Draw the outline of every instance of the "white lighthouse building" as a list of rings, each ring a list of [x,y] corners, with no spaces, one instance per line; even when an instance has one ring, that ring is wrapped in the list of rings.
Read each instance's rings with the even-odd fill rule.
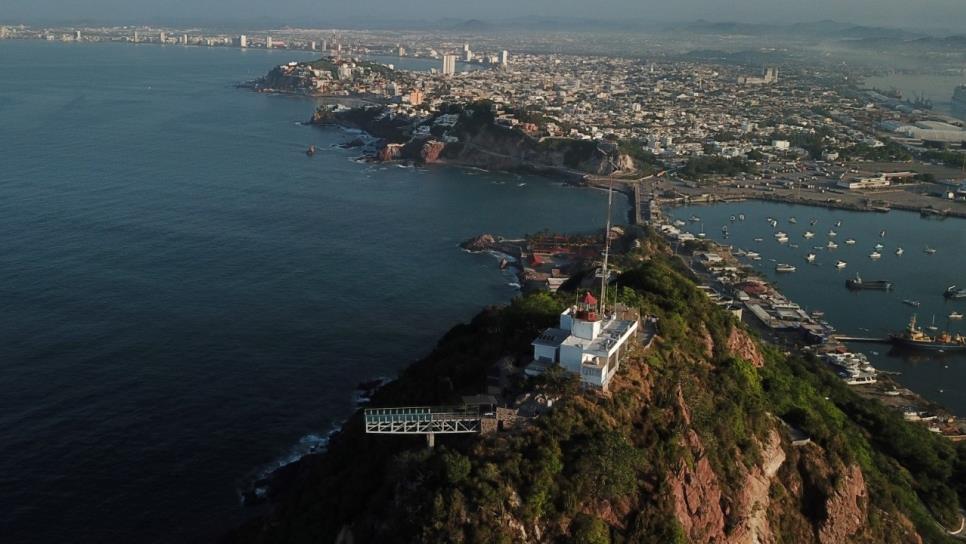
[[[583,385],[605,390],[620,366],[621,359],[630,348],[629,340],[636,337],[639,326],[638,319],[618,319],[616,311],[604,316],[598,313],[597,300],[588,291],[578,303],[561,313],[559,327],[546,329],[532,342],[534,361],[528,369],[528,374],[538,373],[540,369],[557,363],[569,372],[578,374]]]

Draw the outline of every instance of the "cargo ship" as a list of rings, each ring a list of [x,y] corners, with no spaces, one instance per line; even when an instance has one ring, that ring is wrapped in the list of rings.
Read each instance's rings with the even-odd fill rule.
[[[853,290],[882,290],[887,291],[892,289],[894,285],[893,282],[886,280],[863,280],[857,273],[855,278],[849,279],[846,280],[846,288]]]
[[[903,333],[890,335],[890,339],[894,345],[904,348],[919,350],[940,351],[961,351],[966,350],[966,338],[958,334],[953,335],[947,332],[940,332],[934,337],[928,335],[918,328],[916,322],[916,316],[913,315],[906,329]]]

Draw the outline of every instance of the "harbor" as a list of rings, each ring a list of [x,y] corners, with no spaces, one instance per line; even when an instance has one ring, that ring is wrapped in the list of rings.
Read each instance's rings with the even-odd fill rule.
[[[709,296],[771,342],[786,349],[813,354],[861,395],[879,400],[902,413],[903,417],[957,441],[966,439],[966,424],[956,416],[964,413],[966,398],[960,375],[966,371],[966,357],[949,348],[962,342],[960,314],[954,277],[966,268],[960,265],[962,245],[952,224],[923,220],[911,214],[885,216],[751,202],[665,209],[666,218],[653,224],[684,259]],[[930,246],[913,241],[920,235]]]

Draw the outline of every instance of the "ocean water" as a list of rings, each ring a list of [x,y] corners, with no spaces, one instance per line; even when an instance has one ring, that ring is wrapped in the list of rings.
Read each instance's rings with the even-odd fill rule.
[[[0,540],[7,542],[206,542],[246,517],[236,490],[253,475],[324,443],[325,435],[353,410],[352,389],[362,380],[391,375],[430,350],[442,333],[487,305],[506,301],[517,293],[491,256],[462,253],[456,244],[482,231],[516,236],[546,228],[571,232],[600,228],[607,203],[603,192],[565,186],[550,179],[449,168],[418,169],[355,163],[356,151],[333,147],[350,137],[338,130],[301,126],[314,109],[310,100],[253,94],[232,85],[263,74],[276,64],[307,56],[299,53],[175,47],[0,41],[0,378]],[[310,159],[303,152],[310,143],[320,150]]]
[[[703,227],[709,239],[760,253],[762,261],[748,261],[788,297],[809,311],[823,310],[826,319],[839,333],[851,336],[885,338],[889,333],[904,330],[912,314],[917,314],[921,326],[936,326],[966,335],[966,322],[947,319],[953,311],[966,314],[966,301],[947,301],[942,294],[949,285],[966,286],[966,222],[959,219],[922,219],[917,213],[894,211],[887,214],[858,212],[764,202],[747,201],[709,206],[692,206],[670,210],[673,217],[686,221],[694,214],[703,221],[684,227],[696,233]],[[903,373],[896,380],[927,398],[945,406],[960,416],[966,416],[966,353],[943,354],[898,352],[883,344],[855,344],[850,347],[866,354],[878,369]],[[849,291],[844,284],[857,273],[865,280],[883,279],[895,282],[894,291]],[[777,263],[788,263],[798,268],[794,273],[775,273]],[[779,230],[789,234],[789,243],[779,244],[773,235]],[[878,243],[884,245],[879,261],[868,257]],[[833,239],[839,248],[815,250],[814,246],[824,246]],[[730,216],[744,213],[747,220],[731,223]],[[815,264],[807,263],[804,256],[811,251],[816,254]],[[847,267],[840,270],[833,266],[837,260],[846,261]],[[810,241],[801,236],[808,229],[816,234]],[[769,216],[780,221],[775,229],[766,221]],[[915,309],[903,300],[918,301],[922,305]],[[926,245],[937,250],[932,256],[925,253]],[[727,239],[721,230],[726,224],[729,230]],[[905,249],[902,256],[895,255],[898,247]],[[855,245],[844,244],[848,238],[855,239]],[[797,219],[796,225],[787,221],[792,217]],[[837,233],[833,238],[828,235],[831,229]],[[809,223],[813,217],[817,222],[813,227]]]

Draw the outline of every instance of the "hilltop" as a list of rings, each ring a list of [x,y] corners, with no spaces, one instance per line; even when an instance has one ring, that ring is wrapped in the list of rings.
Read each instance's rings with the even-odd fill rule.
[[[652,344],[635,346],[605,395],[580,389],[573,377],[553,371],[535,380],[513,379],[504,392],[509,399],[540,398],[553,401],[526,422],[493,434],[438,437],[435,449],[427,449],[423,438],[364,435],[360,412],[348,420],[325,453],[309,456],[287,470],[272,487],[272,512],[225,537],[227,542],[753,542],[951,542],[944,527],[959,527],[959,507],[966,498],[966,449],[903,421],[900,414],[858,396],[814,359],[784,353],[766,344],[700,292],[681,264],[653,234],[637,231],[633,250],[617,259],[616,300],[658,320],[657,335]],[[446,334],[431,355],[413,364],[373,396],[371,406],[451,404],[483,390],[493,364],[510,357],[518,367],[526,362],[532,339],[553,322],[574,293],[535,293],[485,311]]]

